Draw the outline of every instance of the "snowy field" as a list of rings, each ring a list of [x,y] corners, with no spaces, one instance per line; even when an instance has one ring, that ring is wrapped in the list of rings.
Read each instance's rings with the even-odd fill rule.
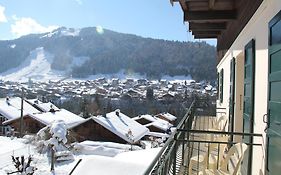
[[[55,172],[50,172],[50,163],[47,154],[40,154],[35,150],[35,146],[27,139],[23,139],[0,136],[0,175],[5,175],[9,172],[12,172],[16,170],[12,162],[11,156],[24,156],[26,159],[30,154],[33,158],[31,165],[37,168],[34,175],[68,175],[77,162],[82,158],[82,161],[74,172],[74,175],[93,175],[91,174],[108,175],[116,174],[120,175],[143,174],[143,173],[157,154],[161,148],[150,148],[144,150],[138,147],[133,147],[134,151],[130,151],[131,146],[122,144],[106,142],[108,143],[100,142],[86,141],[72,146],[75,148],[73,152],[74,156],[74,160],[70,161],[65,161],[60,163],[56,163],[55,168]]]

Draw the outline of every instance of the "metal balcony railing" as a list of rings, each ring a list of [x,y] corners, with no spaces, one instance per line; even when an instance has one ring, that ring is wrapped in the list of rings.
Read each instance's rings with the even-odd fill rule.
[[[181,132],[175,131],[167,141],[161,150],[153,161],[147,169],[145,173],[146,174],[164,174],[162,175],[171,174],[176,175],[180,170],[181,166],[183,165],[185,161],[185,157],[184,155],[186,151],[187,145],[186,147],[186,142],[178,141],[178,140],[187,138],[186,137],[187,132]],[[192,103],[188,110],[186,114],[178,125],[176,130],[186,130],[187,128],[191,128],[195,110],[194,106],[196,102],[192,102]]]
[[[188,111],[178,126],[177,129],[169,139],[147,169],[145,174],[158,175],[177,175],[198,174],[208,168],[215,169],[220,169],[221,163],[225,158],[232,146],[239,142],[242,142],[252,148],[261,146],[262,141],[262,135],[260,134],[247,133],[231,132],[227,132],[224,130],[211,130],[216,117],[212,116],[194,116],[196,109],[196,105],[194,101]],[[256,139],[250,139],[257,141],[257,138],[261,138],[260,143],[252,143],[246,142],[251,137]],[[247,168],[247,161],[243,161],[243,167],[239,168],[240,173],[244,168]],[[235,167],[231,167],[229,163],[226,168],[230,171],[235,171]],[[231,160],[232,163],[236,161],[234,157]],[[247,157],[247,152],[243,158]],[[240,160],[239,164],[241,164],[243,160]]]

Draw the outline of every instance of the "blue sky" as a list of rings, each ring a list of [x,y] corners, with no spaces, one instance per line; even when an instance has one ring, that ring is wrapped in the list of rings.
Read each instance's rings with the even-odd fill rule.
[[[109,0],[26,0],[1,0],[0,5],[0,40],[13,39],[31,33],[41,33],[50,31],[60,26],[75,28],[79,28],[93,26],[101,26],[104,28],[113,30],[118,32],[134,34],[145,37],[160,39],[186,41],[194,41],[193,36],[187,32],[187,26],[183,22],[183,16],[182,11],[178,3],[175,3],[174,7],[172,7],[168,0]],[[217,41],[213,40],[205,40],[210,44],[215,45]]]

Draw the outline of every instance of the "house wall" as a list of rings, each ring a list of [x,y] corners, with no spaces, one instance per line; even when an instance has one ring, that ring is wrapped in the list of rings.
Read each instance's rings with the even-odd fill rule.
[[[90,140],[95,141],[105,141],[121,143],[127,143],[126,141],[121,138],[97,123],[93,120],[90,120],[86,122],[71,129],[75,134],[73,135],[77,140],[78,141]]]
[[[265,152],[266,147],[265,142],[266,135],[264,131],[265,125],[263,122],[263,115],[267,113],[267,98],[268,94],[267,90],[268,72],[268,23],[281,9],[281,5],[280,0],[264,0],[254,15],[236,39],[217,67],[218,73],[223,67],[224,71],[224,92],[223,103],[217,102],[217,107],[225,107],[228,116],[229,104],[230,67],[230,61],[234,56],[236,59],[236,78],[235,114],[235,130],[238,131],[242,129],[243,104],[240,110],[240,98],[242,104],[243,102],[243,84],[244,58],[244,48],[253,38],[255,41],[256,52],[255,75],[255,86],[254,123],[254,133],[263,133],[263,140],[256,138],[254,142],[264,144],[260,147],[254,147],[253,152],[252,173],[253,175],[260,174],[264,174],[265,161],[266,157]]]
[[[38,132],[38,131],[44,127],[45,127],[45,125],[37,121],[30,117],[26,116],[23,119],[24,130],[23,130],[25,134],[34,134]],[[16,133],[19,133],[20,131],[20,119],[16,120],[11,123],[10,122],[10,127],[11,125],[13,129],[14,128]]]

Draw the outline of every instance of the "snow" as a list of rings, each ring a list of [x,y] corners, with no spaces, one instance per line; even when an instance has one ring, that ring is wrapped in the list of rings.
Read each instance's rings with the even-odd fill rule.
[[[162,138],[168,138],[171,136],[169,134],[157,132],[150,132],[146,135],[151,136]]]
[[[171,126],[172,128],[172,124],[171,124],[168,122],[164,120],[154,116],[154,117],[150,115],[140,115],[142,116],[134,117],[133,120],[138,120],[142,118],[146,119],[147,120],[152,122],[145,125],[143,125],[147,127],[151,126],[154,126],[164,131],[167,131]]]
[[[54,137],[59,141],[60,141],[65,144],[67,141],[66,137],[67,133],[67,129],[65,123],[62,121],[56,121],[52,123],[50,127],[50,132],[52,135],[52,137]]]
[[[7,137],[0,136],[0,155],[1,155],[5,153],[10,152],[14,150],[22,148],[26,146],[25,144],[21,142],[23,140],[21,139],[14,138],[13,141],[11,138]]]
[[[140,150],[141,148],[137,146],[133,145],[128,145],[110,142],[106,142],[90,141],[84,141],[80,143],[74,143],[73,145],[74,151],[80,154],[91,155],[99,155],[104,156],[113,157],[120,153],[127,151],[129,151],[132,147],[132,150]]]
[[[11,46],[10,44],[10,48],[14,49],[16,46],[16,44],[12,44]]]
[[[145,127],[127,116],[120,112],[119,111],[119,116],[116,114],[118,110],[106,114],[106,117],[101,116],[93,117],[95,121],[103,126],[123,139],[129,143],[134,143],[141,139],[149,130]]]
[[[91,152],[86,149],[78,154],[74,154],[74,160],[72,161],[57,162],[55,165],[55,173],[50,172],[50,163],[48,160],[47,154],[40,154],[35,151],[34,146],[23,139],[18,139],[16,138],[12,139],[8,137],[4,137],[0,136],[0,148],[1,146],[0,155],[0,175],[4,175],[8,172],[14,171],[15,169],[14,165],[12,164],[11,155],[19,156],[23,155],[26,157],[32,154],[33,160],[31,165],[37,168],[34,175],[65,175],[69,174],[78,161],[79,159],[83,159],[74,172],[75,175],[100,174],[117,174],[121,175],[130,174],[143,174],[146,169],[154,158],[157,155],[161,148],[141,150],[133,151],[128,151],[129,145],[125,145],[121,144],[106,142],[98,142],[86,141],[78,144],[90,147],[104,147],[103,152],[98,152],[98,150],[95,152]],[[107,157],[107,151],[114,153],[114,151],[119,153],[112,156]],[[58,152],[57,156],[65,157],[66,152]],[[100,154],[95,156],[95,153]],[[105,168],[109,166],[111,168]]]
[[[49,112],[52,108],[53,109],[56,111],[60,110],[59,109],[59,108],[55,106],[55,105],[50,102],[44,103],[40,101],[37,99],[28,99],[27,101],[33,105],[35,105],[43,111],[45,112]]]
[[[30,54],[26,60],[19,66],[15,68],[9,70],[1,74],[0,78],[3,80],[8,81],[23,81],[27,82],[29,78],[39,81],[45,81],[50,79],[57,80],[62,78],[62,74],[61,76],[58,71],[56,72],[51,70],[51,64],[53,60],[53,55],[50,54],[45,51],[43,47],[40,47],[30,52]]]
[[[48,33],[41,37],[42,38],[57,36],[79,36],[80,32],[80,29],[68,28],[62,27],[64,28],[60,28],[53,30],[54,31]]]
[[[61,110],[54,112],[49,112],[37,114],[30,116],[36,120],[37,120],[46,125],[48,125],[54,122],[55,121],[59,120],[64,121],[66,125],[68,128],[76,124],[84,121],[85,119],[64,109],[61,109]]]
[[[161,113],[163,114],[159,114],[164,117],[170,121],[173,121],[177,119],[177,117],[169,113]]]
[[[110,175],[114,174],[123,175],[140,175],[144,174],[145,171],[154,158],[160,150],[160,148],[156,148],[154,149],[143,150],[137,151],[133,151],[121,153],[119,154],[113,158],[104,157],[100,156],[90,157],[92,158],[82,159],[82,160],[80,164],[76,169],[73,174],[74,175],[82,175],[80,174],[87,175],[97,174],[102,175]],[[109,168],[103,168],[105,167],[111,167]]]
[[[9,120],[14,119],[16,119],[20,117],[21,115],[21,98],[17,97],[12,97],[14,98],[9,98],[8,103],[7,100],[5,98],[1,98],[0,101],[0,114],[1,114],[6,118]],[[38,113],[40,112],[28,103],[24,101],[23,102],[23,115]]]
[[[205,88],[206,91],[211,91],[213,87],[211,85],[207,85]]]

